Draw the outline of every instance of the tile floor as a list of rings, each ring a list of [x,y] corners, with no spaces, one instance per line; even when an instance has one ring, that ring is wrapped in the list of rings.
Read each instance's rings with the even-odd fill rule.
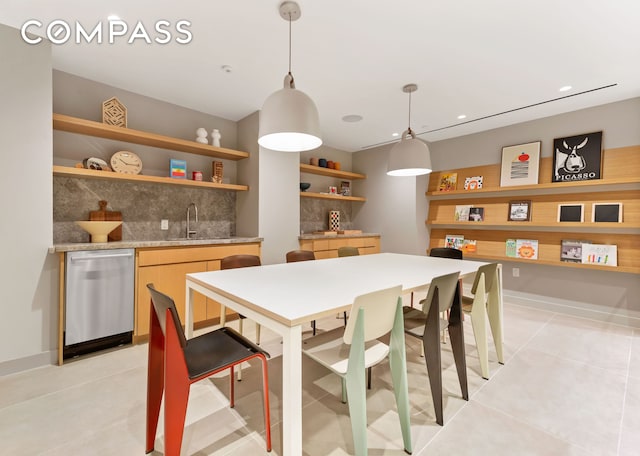
[[[494,352],[490,354],[491,380],[481,379],[471,325],[465,325],[470,401],[462,401],[449,345],[445,345],[443,359],[445,427],[436,425],[425,369],[417,341],[409,340],[407,348],[414,455],[609,455],[628,456],[640,453],[640,331],[628,328],[512,305],[505,303],[506,365],[497,364]],[[0,453],[8,455],[144,455],[146,344],[120,349],[67,363],[64,367],[50,366],[0,378]],[[246,369],[236,391],[236,409],[227,408],[228,377],[208,379],[192,386],[183,445],[183,455],[266,455],[258,362]],[[353,451],[347,406],[339,402],[340,381],[317,364],[303,357],[303,452],[305,456],[344,455]],[[374,368],[374,388],[367,394],[369,455],[404,455],[387,365]],[[281,454],[280,402],[282,383],[279,339],[263,329],[263,346],[271,353],[270,372],[274,455]],[[339,325],[341,321],[331,318],[317,322],[324,329]],[[162,454],[162,426],[160,422],[155,454]]]

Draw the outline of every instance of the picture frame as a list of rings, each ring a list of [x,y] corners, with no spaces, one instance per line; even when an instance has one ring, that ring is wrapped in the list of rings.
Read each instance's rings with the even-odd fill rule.
[[[438,191],[443,192],[456,190],[457,184],[457,173],[443,173],[440,177],[440,181],[438,185]]]
[[[508,221],[525,222],[531,221],[531,208],[532,204],[531,200],[515,200],[509,202]]]
[[[578,203],[573,204],[558,204],[558,211],[557,222],[584,222],[584,204]]]
[[[480,207],[471,207],[469,211],[468,221],[473,222],[480,222],[484,221],[484,208]]]
[[[607,222],[618,223],[622,223],[623,214],[623,210],[622,203],[593,203],[592,208],[592,222],[596,223]]]
[[[601,179],[602,159],[602,137],[603,131],[590,133],[567,137],[554,139],[553,148],[553,159],[552,182],[571,182],[589,180]]]
[[[465,190],[477,190],[482,188],[483,186],[483,176],[469,176],[471,177],[466,177],[465,180],[463,188]]]
[[[561,251],[560,260],[561,262],[582,263],[582,252],[583,244],[590,244],[590,241],[572,240],[564,240],[564,238],[561,242]]]
[[[538,183],[540,162],[541,141],[503,147],[502,152],[500,183],[501,187],[529,185],[533,185]]]

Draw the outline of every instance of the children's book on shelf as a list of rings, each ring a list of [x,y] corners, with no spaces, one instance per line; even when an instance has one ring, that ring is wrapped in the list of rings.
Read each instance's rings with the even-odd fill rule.
[[[464,189],[465,190],[472,190],[481,189],[483,186],[483,176],[471,176],[473,177],[469,177],[465,178]]]
[[[514,239],[507,239],[505,245],[505,254],[507,257],[514,258],[517,256],[516,251],[516,240]]]
[[[462,245],[460,249],[461,250],[465,253],[476,253],[477,249],[477,242],[476,240],[472,240],[464,239]]]
[[[464,240],[464,236],[460,235],[446,235],[445,238],[445,246],[446,248],[450,248],[461,249]]]
[[[439,181],[438,191],[449,191],[456,190],[457,180],[457,173],[446,173],[441,175],[440,182]]]
[[[591,244],[583,244],[582,249],[582,263],[587,264],[616,267],[617,265],[617,245]]]
[[[573,240],[561,240],[561,252],[560,261],[565,262],[582,263],[582,252],[583,244],[589,244],[591,241]]]
[[[454,217],[454,221],[465,221],[465,222],[469,220],[469,215],[471,207],[471,205],[456,205]]]
[[[529,259],[533,260],[538,259],[538,240],[532,240],[516,239],[516,258]]]
[[[471,207],[469,211],[468,221],[479,222],[485,221],[484,220],[484,208],[478,207]]]

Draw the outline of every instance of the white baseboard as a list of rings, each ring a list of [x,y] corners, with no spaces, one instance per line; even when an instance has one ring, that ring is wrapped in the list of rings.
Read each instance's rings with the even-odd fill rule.
[[[585,303],[509,290],[503,290],[503,298],[505,302],[535,308],[606,322],[631,327],[635,329],[640,329],[640,311],[635,311],[627,309],[618,309],[589,303]]]
[[[35,355],[2,362],[0,362],[0,377],[23,371],[45,366],[57,364],[57,350],[44,352]]]

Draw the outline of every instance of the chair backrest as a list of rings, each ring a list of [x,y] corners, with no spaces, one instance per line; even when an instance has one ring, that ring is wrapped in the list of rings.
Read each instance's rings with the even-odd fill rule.
[[[401,295],[402,289],[401,285],[361,295],[356,297],[351,309],[351,318],[348,319],[342,340],[347,344],[351,344],[352,338],[356,323],[356,317],[360,308],[364,309],[364,341],[366,342],[382,336],[390,332],[393,326],[398,300]]]
[[[313,251],[305,250],[294,250],[286,253],[286,263],[295,262],[313,260],[315,260],[315,255]]]
[[[343,246],[345,247],[339,247],[338,250],[338,257],[358,256],[359,255],[359,251],[357,247],[347,246]]]
[[[488,293],[492,290],[497,272],[498,263],[492,263],[481,266],[478,270],[473,283],[471,293],[475,294],[477,289],[480,278],[484,273],[485,283],[485,292]]]
[[[443,312],[451,308],[455,294],[456,288],[458,286],[459,272],[457,272],[435,277],[430,283],[427,297],[425,301],[425,306],[430,306],[432,302],[435,290],[438,289],[439,312]],[[425,314],[428,313],[428,307],[421,309]]]
[[[242,254],[238,255],[233,255],[225,257],[221,260],[221,270],[247,267],[260,266],[261,262],[260,257],[255,255],[249,255]]]
[[[183,350],[186,346],[187,342],[175,304],[172,298],[156,290],[152,282],[146,285],[151,296],[152,305],[164,336],[166,337],[166,311],[169,310],[173,319],[173,322],[178,334],[177,335]]]
[[[463,253],[461,250],[453,248],[444,248],[441,247],[437,248],[431,248],[429,256],[433,257],[437,257],[454,259],[458,259],[463,260]]]

